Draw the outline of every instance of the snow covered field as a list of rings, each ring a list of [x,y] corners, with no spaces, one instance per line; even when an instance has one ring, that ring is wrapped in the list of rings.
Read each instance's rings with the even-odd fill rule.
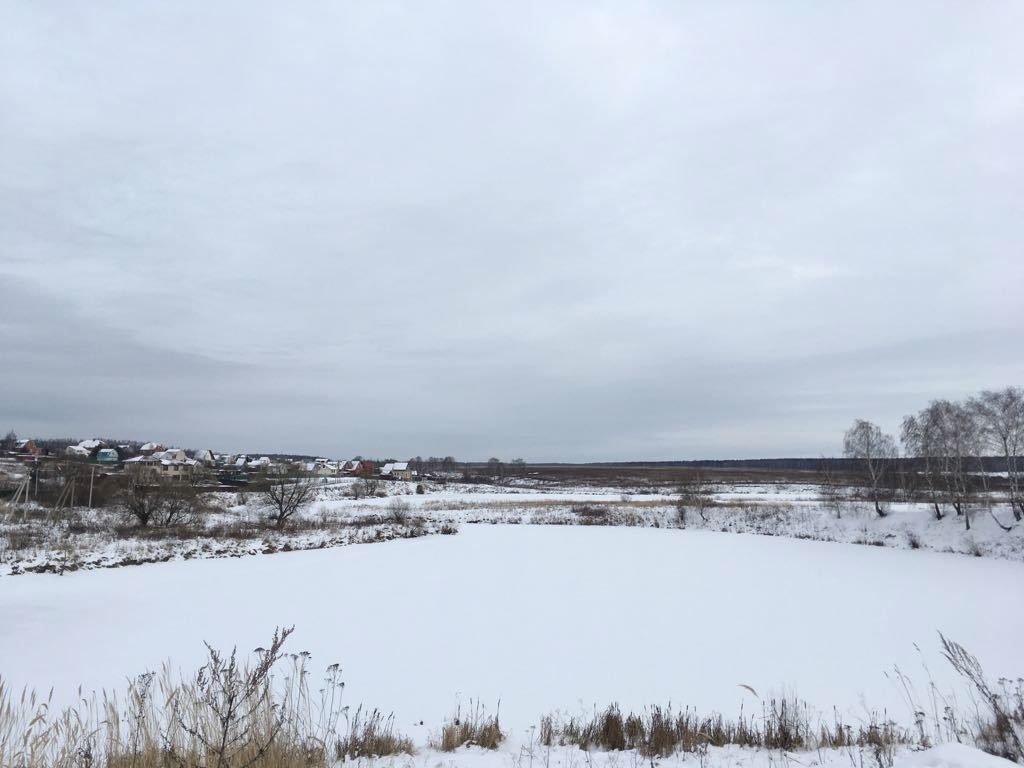
[[[311,651],[314,671],[341,662],[348,700],[396,711],[399,726],[421,743],[459,703],[478,698],[492,709],[500,699],[502,721],[517,739],[552,709],[575,713],[618,700],[625,709],[670,702],[733,714],[757,704],[738,684],[752,685],[762,696],[786,690],[829,712],[834,704],[855,721],[870,707],[907,722],[911,716],[897,689],[883,674],[896,664],[925,684],[914,642],[921,646],[942,689],[956,682],[937,656],[937,630],[976,652],[991,677],[1020,675],[1018,641],[1024,631],[1024,614],[1011,607],[1024,591],[1024,565],[1007,561],[767,537],[642,528],[535,526],[465,526],[461,534],[262,557],[165,563],[135,568],[3,579],[0,589],[0,674],[13,686],[55,687],[58,700],[70,701],[74,686],[121,688],[126,677],[158,667],[164,659],[188,672],[204,659],[203,641],[248,650],[266,642],[275,624],[297,626],[290,649]]]
[[[267,510],[257,493],[210,494],[211,510],[184,530],[137,529],[117,509],[73,509],[56,516],[44,508],[0,513],[0,578],[8,574],[53,573],[166,561],[268,554],[290,549],[310,549],[402,537],[454,532],[459,525],[476,523],[515,524],[533,523],[672,528],[681,526],[678,504],[680,496],[671,487],[585,486],[572,483],[544,483],[518,479],[504,484],[377,482],[372,495],[356,494],[356,478],[330,479],[318,486],[317,499],[299,514],[284,532],[267,527]],[[939,522],[927,504],[892,501],[884,518],[879,518],[869,503],[855,498],[849,487],[838,498],[826,500],[821,487],[812,483],[728,482],[709,485],[706,515],[690,507],[684,527],[720,532],[755,534],[996,557],[1024,562],[1024,525],[1016,524],[1006,504],[996,499],[990,508],[980,502],[971,506],[971,530],[949,509]]]

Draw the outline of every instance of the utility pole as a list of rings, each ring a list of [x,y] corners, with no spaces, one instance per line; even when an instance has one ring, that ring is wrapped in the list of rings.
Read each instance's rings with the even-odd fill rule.
[[[91,509],[92,507],[93,489],[94,483],[95,467],[94,464],[91,468],[88,501],[88,508]]]

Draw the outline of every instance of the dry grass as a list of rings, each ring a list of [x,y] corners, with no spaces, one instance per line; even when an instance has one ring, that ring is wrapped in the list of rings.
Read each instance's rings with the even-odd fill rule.
[[[413,741],[395,730],[393,715],[384,716],[378,709],[365,715],[360,705],[350,723],[347,734],[337,742],[336,755],[339,760],[354,759],[402,754],[414,754]]]
[[[987,752],[1020,763],[1024,763],[1024,679],[1011,680],[1001,679],[992,684],[986,677],[979,661],[962,646],[940,634],[944,656],[954,669],[970,684],[981,700],[982,706],[978,708],[974,717],[973,733],[978,747]]]
[[[443,725],[439,736],[430,742],[432,747],[443,752],[452,752],[459,748],[467,745],[478,746],[485,749],[496,750],[505,737],[500,728],[498,715],[489,716],[479,702],[470,702],[470,714],[463,718],[461,707],[458,708],[453,718]]]
[[[291,630],[276,632],[267,649],[257,649],[251,666],[209,647],[207,663],[187,679],[150,673],[137,677],[122,700],[108,694],[84,699],[79,691],[77,706],[57,711],[50,700],[22,690],[19,696],[0,681],[0,767],[9,768],[325,768],[339,761],[414,753],[413,741],[396,730],[393,716],[358,708],[350,719],[342,702],[343,685],[337,665],[329,666],[325,680],[312,686],[306,666],[309,655],[282,652]],[[708,747],[736,746],[787,751],[854,748],[869,750],[878,766],[892,766],[897,748],[947,740],[973,742],[987,752],[1024,763],[1024,680],[988,682],[977,660],[957,644],[942,637],[944,653],[950,664],[971,683],[980,701],[968,717],[949,703],[934,704],[935,735],[929,737],[922,706],[913,707],[921,719],[909,730],[878,714],[856,725],[846,724],[835,711],[828,719],[818,716],[806,703],[790,698],[762,700],[760,711],[729,719],[717,713],[701,714],[696,709],[655,706],[624,714],[617,705],[565,721],[550,715],[540,720],[539,737],[542,746],[574,745],[586,750],[632,750],[650,760],[679,752],[704,754]],[[472,700],[466,717],[460,707],[429,746],[450,753],[469,744],[494,751],[505,740],[498,719]],[[940,719],[949,729],[944,737],[938,731]]]
[[[733,721],[718,714],[702,715],[690,707],[677,712],[671,707],[652,706],[639,713],[623,714],[616,703],[588,718],[573,718],[562,723],[550,715],[542,719],[539,733],[542,745],[576,745],[582,749],[633,750],[646,757],[664,757],[677,752],[696,752],[708,746],[740,745],[745,747],[789,750],[857,746],[891,750],[900,745],[920,743],[914,734],[890,722],[876,718],[855,728],[845,724],[837,716],[832,722],[816,721],[805,703],[787,699],[774,699],[764,703],[760,717],[748,716],[743,713]]]
[[[200,768],[321,768],[331,764],[344,743],[337,735],[342,686],[336,665],[330,669],[317,697],[310,690],[305,654],[284,655],[282,647],[291,630],[276,633],[267,649],[257,649],[253,665],[240,663],[234,651],[224,655],[210,647],[207,663],[188,679],[175,679],[167,670],[159,677],[149,672],[133,681],[123,702],[105,693],[101,698],[79,699],[79,705],[58,712],[50,701],[24,692],[17,698],[0,682],[0,766],[23,768]],[[382,730],[375,720],[365,737]],[[387,742],[377,738],[378,748]]]
[[[617,500],[613,502],[603,502],[596,504],[565,498],[516,500],[516,494],[510,494],[508,499],[463,501],[451,500],[425,502],[421,507],[426,511],[466,511],[489,510],[503,511],[548,510],[562,510],[573,511],[577,508],[590,509],[603,509],[606,513],[610,510],[627,509],[654,509],[672,506],[674,502],[671,498]]]

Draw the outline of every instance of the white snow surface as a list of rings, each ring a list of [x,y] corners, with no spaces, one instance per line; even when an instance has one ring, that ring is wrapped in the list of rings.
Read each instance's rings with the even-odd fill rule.
[[[464,747],[453,753],[440,753],[429,749],[420,751],[415,755],[371,759],[361,758],[355,763],[364,768],[439,768],[453,766],[460,768],[595,768],[648,768],[652,765],[663,766],[691,766],[697,768],[797,768],[808,765],[823,768],[852,768],[856,766],[877,766],[878,762],[870,749],[822,749],[806,754],[742,748],[737,746],[709,747],[705,755],[681,752],[652,761],[633,752],[584,752],[573,746],[546,748],[529,742],[528,736],[521,742],[509,741],[493,752],[473,747]],[[961,744],[944,744],[924,750],[896,749],[892,768],[1011,768],[1015,763]]]
[[[907,752],[894,762],[894,768],[1008,768],[1017,764],[1003,758],[987,754],[976,748],[957,743],[946,743],[918,752]]]
[[[921,645],[940,688],[955,681],[936,654],[938,629],[979,655],[990,677],[1020,675],[1018,641],[1024,631],[1024,613],[1007,609],[1009,599],[1024,592],[1024,565],[1008,561],[778,538],[645,528],[480,525],[464,527],[459,535],[238,559],[172,562],[133,568],[8,578],[0,582],[0,673],[14,687],[55,688],[57,701],[72,701],[75,687],[121,689],[126,678],[169,662],[187,673],[203,662],[203,641],[247,651],[266,643],[275,624],[297,626],[289,649],[311,651],[313,671],[341,662],[348,700],[395,711],[400,725],[421,721],[436,728],[458,703],[477,697],[492,709],[500,699],[502,721],[514,729],[530,728],[547,711],[575,713],[615,701],[634,710],[653,703],[697,706],[735,716],[741,703],[757,706],[738,684],[751,685],[763,696],[786,690],[829,712],[834,704],[855,720],[869,707],[906,721],[910,711],[884,673],[896,664],[925,684],[913,642]]]

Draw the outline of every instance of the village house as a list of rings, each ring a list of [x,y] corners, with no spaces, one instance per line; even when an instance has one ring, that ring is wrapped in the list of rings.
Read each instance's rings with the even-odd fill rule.
[[[112,448],[103,448],[98,450],[95,456],[96,462],[101,464],[114,465],[118,463],[120,459],[118,451]]]
[[[317,458],[314,462],[310,462],[305,465],[305,470],[317,476],[326,477],[339,475],[339,465],[336,463],[324,458]]]
[[[41,450],[32,439],[28,439],[16,441],[14,448],[15,452],[21,454],[39,455]]]
[[[86,439],[75,445],[66,446],[65,455],[73,458],[90,459],[94,457],[98,451],[109,447],[107,443],[98,439]]]
[[[147,455],[141,455],[125,461],[124,466],[126,473],[135,478],[149,482],[158,482],[164,480],[174,482],[184,482],[190,480],[200,463],[192,459],[188,459],[184,451],[180,449],[169,449]]]
[[[408,462],[395,462],[385,464],[382,468],[380,473],[382,477],[386,477],[398,480],[412,480],[415,474],[410,468]]]
[[[216,463],[217,457],[210,449],[204,449],[196,452],[194,456],[195,459],[207,466],[212,466]]]

